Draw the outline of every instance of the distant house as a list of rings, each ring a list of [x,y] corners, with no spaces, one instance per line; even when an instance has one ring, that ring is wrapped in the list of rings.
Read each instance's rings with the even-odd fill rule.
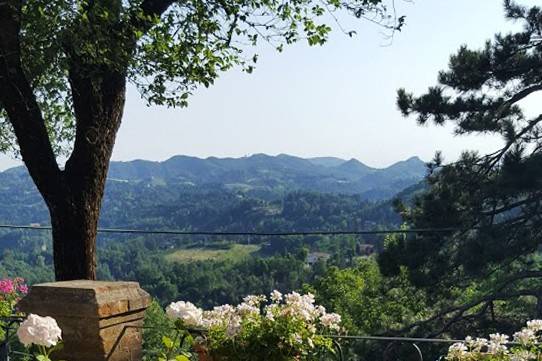
[[[326,261],[332,256],[328,253],[322,252],[312,252],[307,255],[306,263],[310,266],[312,266],[319,261],[327,262]]]
[[[369,256],[375,253],[375,249],[374,245],[370,244],[364,244],[358,243],[356,246],[356,252],[358,256]]]

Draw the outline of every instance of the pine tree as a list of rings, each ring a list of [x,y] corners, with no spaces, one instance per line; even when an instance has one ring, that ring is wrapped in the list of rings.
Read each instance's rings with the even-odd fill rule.
[[[457,162],[445,164],[439,152],[429,166],[426,192],[416,197],[411,205],[398,205],[405,221],[411,228],[456,228],[454,232],[432,232],[404,238],[398,237],[388,244],[386,250],[380,257],[380,265],[387,274],[397,273],[401,267],[406,267],[413,282],[447,298],[436,319],[446,320],[444,330],[455,322],[476,316],[480,318],[495,316],[495,302],[502,301],[538,300],[529,304],[531,316],[542,316],[542,265],[538,260],[538,251],[542,242],[542,114],[531,116],[526,114],[521,102],[529,97],[534,97],[542,91],[542,10],[538,7],[528,8],[506,0],[504,6],[507,19],[523,23],[523,31],[507,34],[498,34],[481,49],[475,50],[463,46],[450,58],[448,70],[439,73],[437,85],[429,88],[426,94],[417,97],[401,88],[398,92],[398,106],[404,116],[416,115],[419,125],[431,122],[438,125],[453,122],[457,134],[489,134],[502,136],[503,147],[490,155],[466,150]],[[472,297],[466,298],[457,290],[472,291]]]

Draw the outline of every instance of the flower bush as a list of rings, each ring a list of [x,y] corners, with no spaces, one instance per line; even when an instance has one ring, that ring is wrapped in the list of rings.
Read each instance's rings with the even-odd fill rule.
[[[3,279],[0,279],[0,316],[8,316],[15,313],[15,307],[18,301],[28,292],[28,288],[25,283],[24,279],[20,278],[7,278]]]
[[[61,330],[54,318],[50,317],[43,317],[33,314],[29,314],[27,318],[22,322],[17,331],[17,336],[19,340],[25,347],[29,348],[33,347],[36,349],[35,356],[38,361],[51,361],[50,354],[61,347]]]
[[[28,288],[23,278],[6,278],[4,279],[0,279],[0,317],[6,317],[17,314],[16,309],[16,305],[21,298],[28,292]],[[5,335],[4,330],[0,327],[0,341],[5,339]],[[0,319],[0,326],[4,326],[3,323]]]
[[[255,354],[261,359],[270,361],[309,360],[318,359],[322,354],[334,352],[332,339],[328,336],[341,331],[340,316],[333,313],[327,313],[324,307],[315,304],[314,296],[310,294],[302,295],[295,292],[286,295],[274,290],[269,297],[262,295],[253,295],[245,297],[242,303],[236,306],[226,305],[216,307],[212,310],[204,311],[187,302],[178,302],[170,304],[165,313],[174,320],[178,331],[176,337],[182,337],[185,341],[187,336],[182,330],[200,330],[204,336],[189,339],[202,359],[217,361],[244,361],[253,360]],[[181,345],[176,338],[171,339],[167,338],[164,344],[167,352],[163,356],[165,361],[171,358],[173,348]],[[179,357],[189,357],[184,353]]]
[[[511,338],[507,335],[497,333],[489,335],[489,339],[468,337],[462,342],[451,345],[445,360],[452,361],[519,361],[542,360],[542,320],[532,320],[527,322],[526,326],[519,331],[513,334]]]

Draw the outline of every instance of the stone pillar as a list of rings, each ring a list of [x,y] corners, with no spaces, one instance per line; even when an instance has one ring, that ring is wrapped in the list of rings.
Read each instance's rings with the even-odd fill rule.
[[[150,296],[140,288],[138,282],[111,282],[79,280],[39,284],[32,286],[29,293],[20,303],[21,310],[26,313],[32,313],[42,316],[50,316],[56,319],[62,331],[64,346],[63,350],[55,354],[56,358],[71,361],[140,361],[142,356],[142,331],[139,327],[143,326],[144,313],[150,302]]]

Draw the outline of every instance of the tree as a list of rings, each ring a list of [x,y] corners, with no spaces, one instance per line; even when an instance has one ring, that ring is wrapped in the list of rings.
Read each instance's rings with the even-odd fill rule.
[[[438,74],[439,85],[430,88],[426,94],[417,97],[402,89],[398,90],[398,106],[405,116],[415,114],[420,125],[431,121],[438,125],[453,121],[457,134],[494,134],[503,136],[503,147],[492,154],[482,155],[476,152],[464,152],[457,162],[444,164],[439,153],[429,165],[428,190],[416,198],[411,206],[400,205],[406,223],[413,228],[456,228],[454,232],[434,232],[420,234],[414,237],[398,238],[388,244],[386,252],[380,257],[380,264],[387,274],[396,273],[401,265],[408,267],[411,279],[418,285],[442,294],[449,300],[455,300],[429,321],[444,320],[442,333],[461,320],[487,317],[495,319],[495,307],[507,302],[526,301],[532,305],[531,316],[542,317],[542,299],[541,264],[536,254],[541,244],[542,224],[542,114],[528,116],[521,101],[542,91],[542,10],[538,7],[527,8],[509,0],[504,3],[506,18],[523,23],[523,31],[504,35],[499,33],[481,49],[473,50],[464,46],[450,58],[449,69]],[[458,290],[471,290],[456,298]]]
[[[412,286],[408,279],[406,272],[402,271],[397,277],[383,277],[379,270],[377,262],[372,258],[358,259],[356,264],[348,268],[340,269],[334,266],[329,268],[325,274],[317,278],[311,286],[306,286],[307,290],[315,294],[317,301],[328,309],[341,315],[343,326],[350,335],[388,335],[395,330],[424,316],[429,312],[431,305],[426,298],[424,292]],[[348,355],[347,360],[381,360],[380,355],[383,355],[390,344],[361,342],[343,346]]]
[[[173,0],[8,0],[0,2],[0,150],[19,152],[34,182],[49,208],[53,230],[56,279],[94,279],[96,274],[96,231],[108,166],[123,112],[127,82],[134,83],[147,103],[171,106],[186,106],[188,97],[198,85],[210,86],[220,72],[239,66],[250,73],[258,57],[245,55],[248,47],[263,39],[281,51],[282,46],[305,38],[311,46],[324,43],[331,28],[320,20],[325,15],[346,12],[360,18],[375,17],[391,30],[400,28],[404,19],[391,17],[380,0],[321,1],[309,0],[190,0],[181,2]],[[68,157],[65,166],[60,168],[56,158],[63,152]]]

